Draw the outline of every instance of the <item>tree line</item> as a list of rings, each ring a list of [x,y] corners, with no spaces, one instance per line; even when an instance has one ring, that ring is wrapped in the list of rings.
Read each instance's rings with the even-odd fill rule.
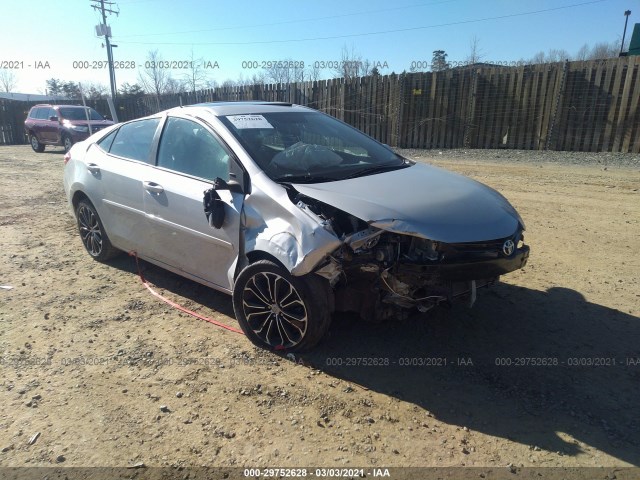
[[[269,66],[246,77],[241,74],[236,80],[228,79],[220,83],[210,77],[202,58],[196,58],[192,49],[190,60],[184,74],[178,77],[173,76],[170,69],[161,68],[163,58],[158,49],[148,52],[144,68],[139,69],[136,83],[123,82],[118,88],[117,93],[122,98],[131,98],[151,94],[158,98],[162,95],[186,92],[197,92],[201,90],[221,87],[277,83],[285,84],[297,82],[314,81],[321,79],[321,71],[315,64],[298,68],[297,63],[288,58]],[[546,52],[540,51],[528,59],[521,59],[514,63],[523,64],[533,64],[548,63],[568,60],[581,61],[603,59],[617,57],[620,50],[620,41],[596,43],[592,46],[585,44],[573,55],[564,49],[551,49]],[[334,78],[349,78],[380,75],[381,73],[373,61],[365,58],[352,47],[348,48],[345,44],[342,49],[339,60],[329,71]],[[106,85],[96,82],[87,82],[82,84],[82,91],[79,83],[52,78],[46,81],[46,94],[72,99],[79,99],[82,93],[88,99],[99,99],[109,97],[110,91]],[[445,50],[435,50],[432,54],[431,64],[422,68],[410,68],[410,73],[428,70],[439,71],[452,67]],[[491,60],[481,47],[479,38],[475,36],[470,40],[468,53],[464,59],[464,64],[473,64],[482,63],[486,59]],[[0,69],[0,91],[11,92],[18,84],[16,76],[11,70]]]

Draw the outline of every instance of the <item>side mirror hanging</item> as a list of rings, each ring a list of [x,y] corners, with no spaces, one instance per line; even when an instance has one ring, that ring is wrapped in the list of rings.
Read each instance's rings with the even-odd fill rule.
[[[225,216],[225,205],[214,187],[210,189],[205,191],[203,201],[204,211],[208,222],[211,227],[217,229],[221,228],[224,222]]]

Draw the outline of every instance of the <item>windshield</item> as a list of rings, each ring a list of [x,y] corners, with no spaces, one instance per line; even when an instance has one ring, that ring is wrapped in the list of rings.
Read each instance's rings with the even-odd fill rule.
[[[61,118],[73,121],[82,120],[86,120],[87,116],[85,113],[84,108],[60,108],[59,111]],[[97,111],[92,108],[87,107],[88,114],[90,120],[104,120],[103,116],[98,113]]]
[[[256,162],[272,180],[283,182],[310,183],[332,181],[408,166],[407,162],[388,148],[382,145],[355,129],[329,116],[316,112],[275,112],[246,115],[231,115],[221,118],[226,125]]]

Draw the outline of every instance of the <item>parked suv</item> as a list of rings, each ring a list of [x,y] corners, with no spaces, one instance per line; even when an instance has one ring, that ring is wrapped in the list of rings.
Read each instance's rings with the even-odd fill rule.
[[[108,120],[92,108],[78,105],[55,105],[41,104],[32,107],[25,122],[25,130],[33,150],[39,153],[43,152],[46,145],[53,145],[64,146],[65,152],[69,151],[74,143],[86,139],[89,135],[108,126],[113,125],[112,121]]]

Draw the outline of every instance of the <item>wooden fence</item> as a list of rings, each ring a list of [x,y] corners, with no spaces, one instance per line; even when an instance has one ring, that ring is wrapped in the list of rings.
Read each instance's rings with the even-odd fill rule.
[[[640,56],[633,56],[610,60],[529,65],[518,67],[478,66],[449,69],[443,71],[357,78],[349,80],[337,79],[301,83],[226,87],[192,93],[157,97],[149,95],[117,101],[119,120],[125,121],[176,106],[202,102],[251,100],[282,101],[306,105],[334,116],[356,127],[383,143],[404,148],[490,148],[571,150],[575,151],[640,152]],[[25,141],[21,130],[9,134],[10,141],[3,141],[4,121],[0,112],[0,143],[21,143]],[[108,113],[105,102],[90,102],[102,113]],[[24,117],[29,108],[25,106],[20,108]],[[0,99],[0,110],[5,107]]]

